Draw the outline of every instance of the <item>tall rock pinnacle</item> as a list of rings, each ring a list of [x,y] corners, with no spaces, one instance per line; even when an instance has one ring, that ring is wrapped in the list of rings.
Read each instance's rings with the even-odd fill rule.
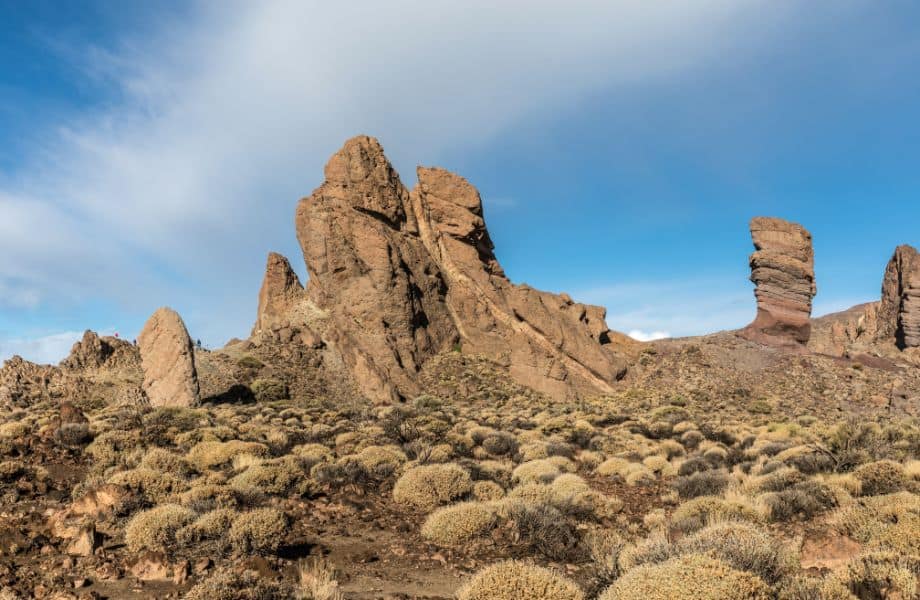
[[[902,245],[897,247],[886,268],[882,286],[882,296],[879,311],[879,337],[894,338],[899,348],[920,347],[920,255],[916,249],[908,245]]]
[[[426,361],[438,353],[458,346],[465,352],[485,355],[508,366],[512,376],[521,383],[553,395],[584,391],[607,392],[612,382],[623,374],[626,366],[611,347],[603,309],[575,303],[570,298],[511,284],[497,261],[485,223],[479,194],[465,179],[438,168],[418,168],[419,185],[409,193],[375,139],[363,135],[350,140],[327,162],[324,183],[298,205],[295,225],[309,273],[308,298],[329,317],[323,338],[339,353],[365,395],[383,403],[418,393],[416,376]]]
[[[144,376],[143,388],[152,406],[195,406],[199,400],[199,385],[195,365],[193,345],[184,323],[179,315],[173,309],[163,307],[157,310],[147,321],[138,337],[138,343]]]
[[[751,280],[755,285],[755,296],[757,300],[757,317],[743,332],[746,337],[759,342],[776,345],[795,345],[807,343],[810,336],[812,300],[816,293],[814,270],[814,259],[811,234],[800,225],[776,218],[756,217],[749,224],[755,251],[750,258]]]
[[[253,330],[254,335],[284,321],[290,311],[304,295],[304,289],[298,277],[291,267],[287,258],[279,254],[272,252],[268,255],[264,279],[260,290],[257,317]]]

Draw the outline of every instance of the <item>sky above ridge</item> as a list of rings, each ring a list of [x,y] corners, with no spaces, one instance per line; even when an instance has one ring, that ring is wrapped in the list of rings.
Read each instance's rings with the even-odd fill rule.
[[[155,308],[168,304],[182,313],[192,335],[212,347],[249,333],[268,251],[283,252],[305,278],[293,225],[295,203],[321,183],[323,163],[349,137],[363,132],[378,138],[409,188],[417,164],[442,166],[465,176],[480,190],[497,255],[512,280],[608,307],[608,325],[639,338],[701,334],[746,325],[756,312],[746,259],[752,249],[746,222],[758,214],[802,222],[814,235],[818,289],[816,315],[878,298],[884,265],[898,243],[920,244],[920,5],[914,1],[771,0],[448,2],[415,1],[330,3],[299,0],[168,2],[0,0],[0,359],[16,354],[41,362],[58,362],[85,328],[132,339]]]

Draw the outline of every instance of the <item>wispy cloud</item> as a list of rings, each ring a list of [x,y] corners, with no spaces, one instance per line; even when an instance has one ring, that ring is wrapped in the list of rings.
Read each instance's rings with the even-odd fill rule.
[[[32,338],[10,338],[6,339],[0,338],[0,356],[7,358],[18,355],[30,361],[42,364],[55,364],[68,354],[74,343],[82,337],[83,331],[66,331]]]
[[[670,333],[665,331],[658,331],[646,332],[639,330],[630,330],[627,335],[635,340],[645,342],[671,337]]]
[[[295,201],[321,181],[321,165],[345,138],[360,132],[379,136],[404,176],[417,159],[436,163],[449,150],[480,145],[524,117],[546,114],[603,89],[643,84],[700,70],[730,47],[737,53],[746,45],[756,45],[765,21],[787,18],[791,11],[769,1],[702,0],[691,3],[649,3],[641,0],[556,2],[537,0],[526,7],[482,0],[433,7],[422,0],[352,4],[272,0],[264,2],[201,2],[190,14],[110,48],[73,48],[88,74],[115,87],[118,100],[35,137],[42,151],[26,159],[17,173],[0,184],[0,289],[12,290],[7,303],[67,307],[90,298],[113,298],[142,315],[163,304],[175,304],[198,333],[212,344],[249,329],[265,253],[275,249],[297,256],[291,216]]]

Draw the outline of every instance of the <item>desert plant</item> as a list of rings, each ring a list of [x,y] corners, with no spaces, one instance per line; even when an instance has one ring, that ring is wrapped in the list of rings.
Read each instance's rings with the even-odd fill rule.
[[[479,502],[463,502],[437,509],[425,521],[421,530],[422,536],[440,546],[458,546],[484,534],[490,530],[496,521],[496,515],[494,509],[487,505]]]
[[[555,600],[584,600],[584,594],[575,583],[554,571],[518,561],[504,561],[479,570],[461,589],[457,595],[458,600],[542,600],[551,598]]]
[[[466,495],[472,490],[472,483],[469,473],[458,465],[450,463],[415,467],[405,472],[397,481],[393,489],[393,496],[396,501],[412,505],[425,510],[429,510]]]
[[[853,475],[861,482],[861,494],[869,496],[873,496],[901,491],[909,485],[909,481],[901,464],[888,460],[883,460],[862,465],[854,470]]]
[[[282,511],[272,508],[263,508],[239,514],[233,521],[227,533],[227,539],[233,549],[239,554],[272,552],[277,550],[281,544],[288,525],[287,516]]]
[[[135,552],[143,550],[168,550],[175,542],[175,534],[182,527],[192,522],[195,518],[195,513],[189,509],[175,504],[165,504],[136,514],[127,524],[125,528],[125,543],[129,550]]]
[[[627,572],[599,596],[598,600],[631,600],[639,598],[646,600],[671,600],[675,598],[687,600],[768,600],[771,596],[769,587],[755,575],[734,569],[724,562],[706,555],[686,554],[659,564],[641,565]]]
[[[288,387],[284,382],[273,378],[256,378],[250,385],[250,389],[257,402],[269,402],[282,400],[288,398]]]
[[[729,474],[723,469],[709,471],[698,472],[688,476],[681,476],[674,480],[672,484],[678,492],[682,499],[691,499],[700,496],[708,496],[720,494],[727,487],[731,480]]]

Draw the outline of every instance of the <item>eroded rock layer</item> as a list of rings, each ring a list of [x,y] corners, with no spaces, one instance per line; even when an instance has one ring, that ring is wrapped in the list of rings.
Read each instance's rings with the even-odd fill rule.
[[[139,336],[138,340],[143,372],[143,390],[152,406],[195,406],[199,400],[199,386],[195,364],[193,345],[184,323],[179,315],[171,309],[163,307],[159,309],[149,318]]]
[[[507,365],[518,382],[556,396],[585,390],[604,392],[626,370],[623,362],[612,350],[602,308],[575,303],[567,296],[547,293],[510,283],[496,259],[485,223],[479,194],[465,179],[441,169],[418,168],[419,184],[411,193],[404,187],[376,139],[362,136],[349,140],[326,164],[324,183],[298,205],[296,217],[297,233],[310,276],[307,293],[311,302],[328,316],[323,338],[337,351],[366,395],[377,401],[391,401],[418,393],[416,376],[427,359],[450,348],[483,355]]]
[[[755,285],[755,296],[757,300],[757,315],[754,322],[744,330],[744,336],[763,343],[783,345],[805,344],[809,341],[812,300],[816,293],[812,239],[811,234],[800,225],[776,218],[756,217],[749,224],[755,251],[750,258],[751,280]]]
[[[908,245],[901,245],[895,251],[887,266],[883,280],[881,304],[879,310],[880,329],[879,335],[883,337],[894,338],[900,348],[920,347],[920,258],[916,249]]]

